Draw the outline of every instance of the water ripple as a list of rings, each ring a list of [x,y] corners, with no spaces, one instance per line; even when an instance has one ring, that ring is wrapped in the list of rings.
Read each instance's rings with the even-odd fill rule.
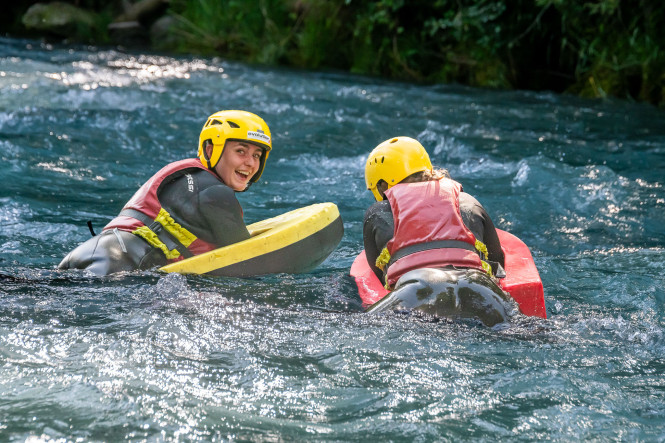
[[[0,172],[0,333],[0,438],[12,441],[183,441],[334,441],[578,440],[661,441],[665,414],[662,373],[665,368],[664,191],[664,113],[646,105],[590,101],[548,93],[486,91],[452,85],[417,86],[341,74],[262,69],[223,60],[131,54],[103,48],[70,48],[0,37],[0,158],[5,166]],[[312,274],[233,279],[143,272],[98,278],[81,271],[61,272],[53,269],[68,250],[90,236],[86,220],[101,228],[145,179],[166,163],[195,155],[198,132],[206,114],[224,108],[246,109],[263,115],[273,132],[274,148],[261,181],[239,196],[249,223],[321,200],[336,202],[344,219],[345,235],[338,249]],[[449,170],[487,208],[497,226],[515,233],[530,246],[545,287],[548,319],[517,317],[492,329],[470,322],[431,321],[414,315],[366,315],[347,270],[362,246],[362,216],[372,200],[363,182],[364,157],[375,145],[396,134],[418,138],[429,149],[434,163]]]

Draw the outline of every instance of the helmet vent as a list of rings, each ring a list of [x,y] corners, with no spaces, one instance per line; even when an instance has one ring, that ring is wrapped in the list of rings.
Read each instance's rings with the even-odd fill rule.
[[[229,120],[226,122],[233,128],[240,128],[240,126],[234,122]]]
[[[381,163],[385,163],[384,162],[385,157],[382,157],[381,162]]]
[[[210,123],[210,125],[220,125],[224,123],[217,120],[212,120]]]

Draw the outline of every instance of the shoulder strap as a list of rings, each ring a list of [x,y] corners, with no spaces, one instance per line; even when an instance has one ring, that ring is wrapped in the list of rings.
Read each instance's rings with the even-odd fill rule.
[[[478,252],[474,246],[466,242],[458,240],[437,240],[439,241],[434,241],[415,244],[400,249],[392,254],[388,263],[388,267],[396,261],[408,255],[418,252],[434,249],[444,249],[448,248],[463,249],[475,252],[476,253]]]
[[[169,250],[177,250],[180,254],[186,258],[192,257],[193,255],[189,249],[163,227],[161,224],[145,214],[137,210],[131,209],[123,209],[118,216],[125,216],[134,218],[140,221],[160,239]]]

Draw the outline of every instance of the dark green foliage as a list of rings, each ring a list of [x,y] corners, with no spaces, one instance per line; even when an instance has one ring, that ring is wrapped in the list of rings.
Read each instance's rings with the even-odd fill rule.
[[[9,35],[31,37],[42,37],[48,40],[59,41],[65,34],[67,42],[94,43],[109,43],[107,26],[112,20],[113,15],[117,13],[121,7],[119,2],[117,3],[99,0],[56,0],[62,3],[69,4],[91,14],[92,22],[73,24],[71,29],[67,29],[62,32],[53,32],[26,26],[22,19],[30,7],[39,3],[46,4],[54,2],[46,0],[16,0],[6,2],[4,14],[0,14],[0,35]]]
[[[660,104],[665,103],[665,54],[661,51],[665,44],[665,31],[661,28],[665,23],[665,3],[654,0],[639,0],[632,2],[613,0],[599,0],[573,4],[569,1],[538,1],[555,8],[560,18],[562,38],[560,43],[562,58],[568,70],[574,73],[575,81],[569,89],[586,96],[597,96],[614,95],[622,97],[629,97]]]
[[[172,4],[172,11],[182,22],[182,50],[195,50],[256,62],[314,68],[331,68],[398,79],[427,82],[457,82],[480,87],[539,89],[574,92],[587,96],[599,97],[610,95],[647,101],[661,105],[664,101],[665,62],[661,49],[664,45],[665,4],[659,0],[640,0],[633,2],[614,0],[569,1],[559,0],[436,0],[432,1],[418,0],[297,0],[287,1],[259,0],[255,2],[202,0],[190,1],[180,0]]]
[[[665,3],[661,0],[428,0],[171,0],[169,13],[178,20],[173,46],[158,48],[220,56],[256,63],[285,65],[315,69],[332,69],[418,82],[454,82],[481,87],[565,91],[591,97],[617,96],[665,105]],[[110,22],[109,11],[121,9],[119,1],[101,4],[98,0],[78,0],[78,6],[107,11],[102,21]],[[33,1],[19,1],[13,12],[24,10]]]

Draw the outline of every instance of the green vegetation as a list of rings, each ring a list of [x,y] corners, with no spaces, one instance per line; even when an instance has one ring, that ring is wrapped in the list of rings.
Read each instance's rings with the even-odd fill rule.
[[[617,96],[665,106],[665,31],[665,3],[661,0],[577,0],[199,0],[169,0],[167,13],[175,19],[168,30],[169,38],[153,42],[153,47],[163,50],[212,55],[254,63],[300,67],[310,69],[330,69],[424,83],[458,83],[481,87],[565,91],[589,97]],[[78,0],[79,6],[105,12],[107,22],[111,21],[109,11],[120,11],[127,1]],[[148,20],[141,19],[142,25],[149,26]],[[18,1],[24,5],[34,1]]]
[[[568,91],[590,97],[616,96],[665,105],[665,57],[661,48],[665,48],[665,3],[660,0],[638,0],[631,2],[612,0],[571,1],[557,0],[378,0],[370,1],[348,0],[260,0],[251,2],[239,0],[173,0],[170,11],[178,20],[179,51],[193,51],[260,63],[285,65],[316,69],[338,69],[363,74],[420,82],[455,82],[476,86],[498,88],[549,89],[557,91]]]

